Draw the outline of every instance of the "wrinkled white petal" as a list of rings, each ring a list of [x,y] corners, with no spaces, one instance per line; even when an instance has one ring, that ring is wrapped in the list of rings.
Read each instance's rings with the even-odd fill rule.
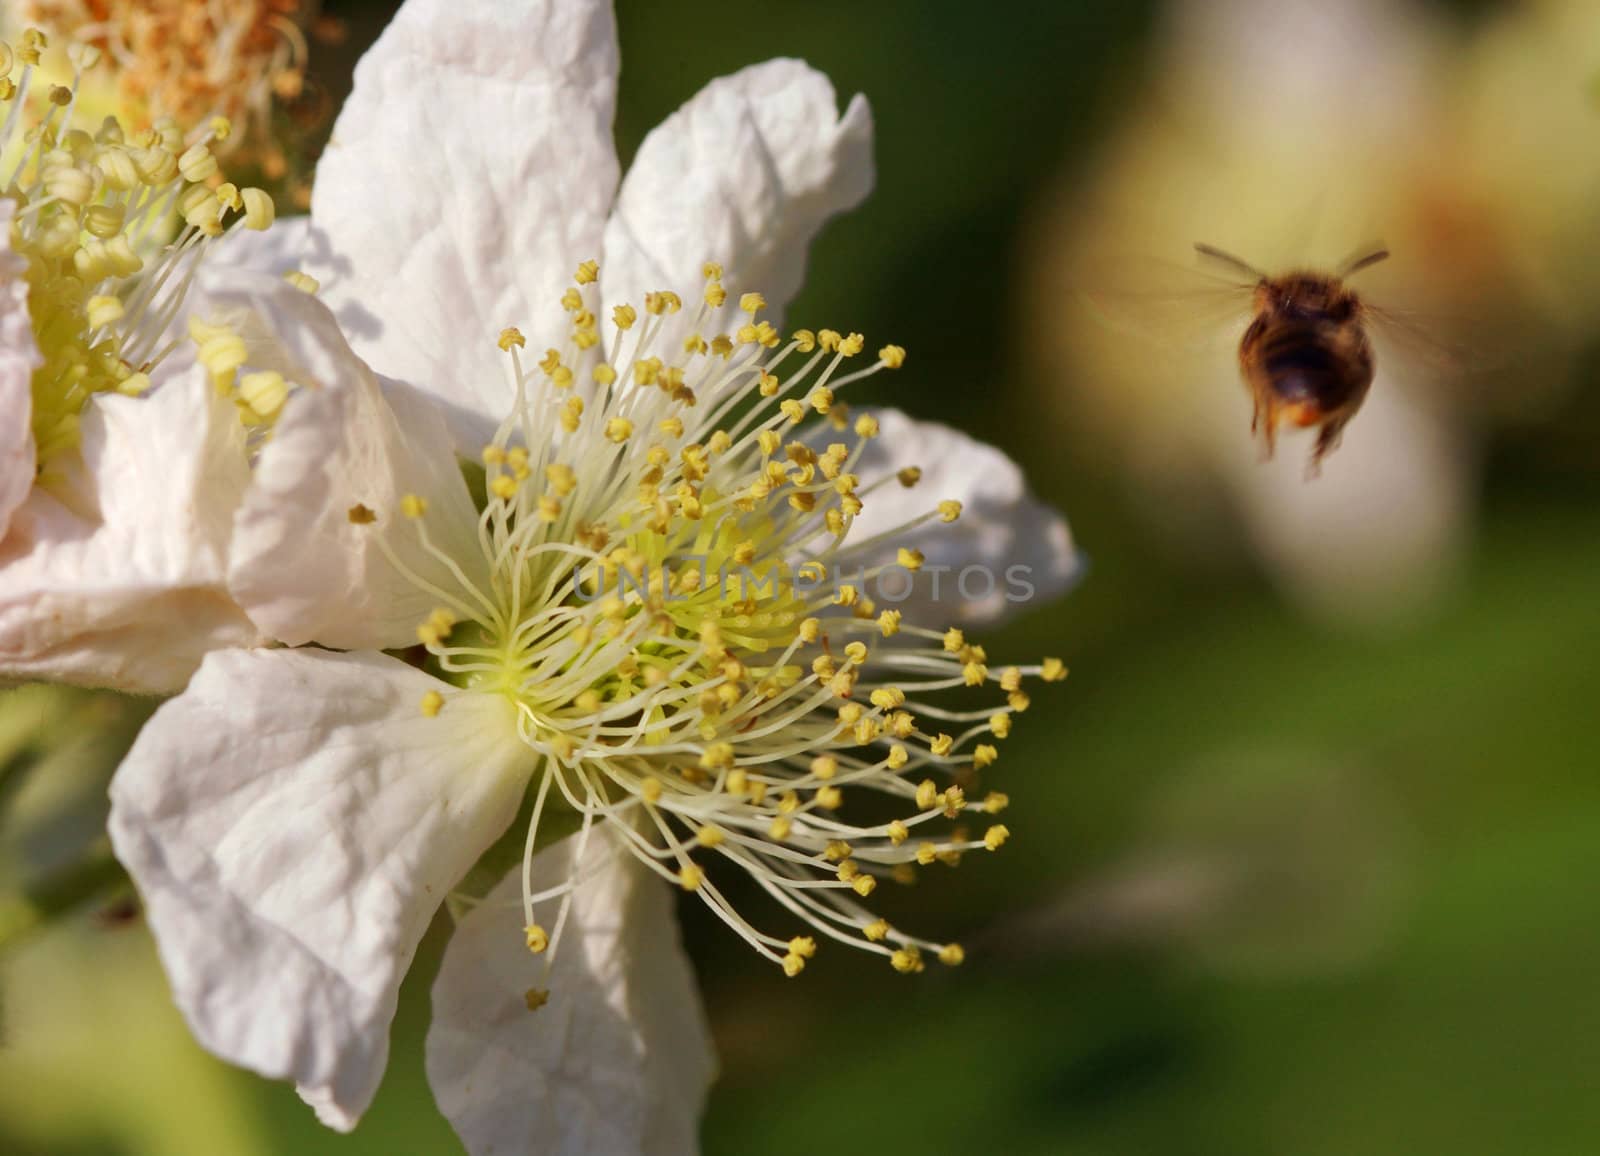
[[[0,197],[0,538],[4,537],[12,515],[26,497],[35,482],[35,445],[31,430],[32,413],[31,374],[40,361],[27,304],[28,288],[24,279],[25,261],[10,249],[10,224],[16,208],[15,201]]]
[[[319,383],[292,396],[256,465],[254,482],[237,516],[230,580],[233,594],[264,632],[292,646],[312,641],[347,649],[386,649],[414,644],[416,626],[444,601],[427,587],[455,590],[459,583],[441,555],[457,562],[481,590],[487,588],[486,565],[475,534],[477,515],[459,470],[444,419],[428,399],[398,382],[383,385],[344,345],[331,315],[319,301],[285,285],[257,299],[245,329],[262,334],[259,348],[278,357],[277,368],[296,381]],[[408,494],[424,498],[429,510],[420,523],[402,516],[401,503]],[[420,532],[424,526],[437,553],[427,550]]]
[[[865,97],[854,96],[842,117],[837,112],[835,92],[827,77],[795,59],[774,59],[713,81],[645,138],[622,185],[606,231],[601,273],[608,319],[611,304],[640,301],[648,290],[673,289],[685,295],[684,325],[698,307],[702,264],[711,260],[725,265],[729,302],[703,329],[706,337],[736,329],[740,291],[761,290],[770,308],[764,316],[778,323],[784,306],[803,283],[808,246],[828,219],[859,204],[874,184],[872,119]]]
[[[462,693],[391,657],[320,652],[228,650],[210,654],[185,692],[162,707],[145,727],[113,781],[110,829],[116,854],[138,885],[178,1004],[201,1043],[220,1056],[268,1076],[293,1079],[326,1124],[347,1131],[367,1107],[382,1077],[398,988],[420,938],[445,894],[512,819],[527,777],[509,703],[502,697]],[[438,718],[424,717],[418,703],[431,690],[446,698]]]
[[[435,392],[445,401],[499,421],[512,396],[495,338],[503,326],[521,326],[535,349],[556,342],[566,319],[557,303],[580,261],[598,257],[604,221],[614,195],[618,168],[611,133],[618,60],[611,5],[603,0],[410,0],[359,64],[352,91],[318,167],[312,211],[317,232],[308,266],[356,349],[376,370]]]
[[[253,644],[258,635],[224,590],[232,517],[249,480],[242,433],[231,403],[218,397],[203,373],[195,373],[141,399],[110,395],[94,398],[82,417],[80,454],[62,454],[51,463],[49,483],[35,487],[18,511],[0,548],[0,678],[50,678],[145,692],[171,692],[181,688],[206,651],[217,646]]]
[[[1304,477],[1311,439],[1305,435],[1280,437],[1275,459],[1264,463],[1247,451],[1241,434],[1217,458],[1242,511],[1253,541],[1289,592],[1311,611],[1337,619],[1381,624],[1427,605],[1449,579],[1465,545],[1472,499],[1471,455],[1439,416],[1411,401],[1406,392],[1381,375],[1357,419],[1348,427],[1338,450],[1323,461],[1320,476],[1309,482]]]
[[[874,581],[870,593],[882,609],[898,608],[937,624],[989,624],[1061,595],[1081,573],[1082,563],[1065,519],[1031,494],[1019,467],[1001,451],[942,424],[914,420],[897,410],[877,410],[881,432],[862,454],[856,470],[865,486],[910,467],[921,468],[921,481],[909,488],[894,480],[869,494],[847,537],[837,577],[843,582],[866,566],[896,561],[898,547],[918,550],[926,557],[923,569],[914,576],[897,567]],[[963,510],[955,523],[934,520],[906,533],[889,532],[934,510],[945,500],[960,501]],[[881,534],[889,535],[874,545],[867,542]]]
[[[579,868],[586,878],[577,890],[551,971],[524,946],[520,867],[514,870],[457,926],[432,990],[433,1020],[427,1040],[427,1071],[437,1102],[472,1156],[514,1152],[526,1156],[669,1156],[696,1153],[700,1113],[716,1066],[698,992],[678,937],[670,890],[626,853],[618,854],[609,830],[592,833]],[[569,838],[539,853],[533,860],[533,886],[537,891],[567,880],[578,840]],[[549,991],[547,1004],[530,1012],[525,994],[533,988]],[[550,927],[558,900],[535,912]]]

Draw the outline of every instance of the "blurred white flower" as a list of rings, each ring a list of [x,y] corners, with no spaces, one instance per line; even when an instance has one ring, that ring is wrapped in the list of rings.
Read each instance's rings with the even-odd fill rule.
[[[378,1089],[400,981],[437,906],[508,827],[535,783],[521,862],[460,921],[436,983],[427,1065],[440,1104],[471,1152],[691,1152],[714,1059],[670,914],[670,882],[697,896],[765,958],[798,975],[818,940],[760,931],[733,908],[713,878],[719,867],[746,871],[801,927],[919,971],[924,948],[955,965],[961,949],[901,933],[859,903],[885,878],[1001,844],[1006,829],[927,831],[944,819],[997,813],[1004,796],[968,801],[963,790],[1028,703],[1023,674],[1062,678],[1060,662],[990,672],[981,647],[868,599],[867,586],[891,560],[918,571],[968,498],[985,523],[942,563],[1027,564],[1035,598],[1061,590],[1075,567],[1066,525],[1032,498],[1003,454],[894,414],[847,416],[841,393],[855,380],[902,363],[904,351],[829,330],[780,336],[774,314],[801,283],[806,246],[826,219],[861,199],[871,185],[870,120],[860,97],[839,117],[828,80],[796,61],[776,60],[713,83],[647,138],[620,189],[610,128],[618,64],[611,6],[594,0],[553,0],[511,12],[489,0],[411,0],[363,61],[315,187],[311,265],[333,310],[286,286],[256,297],[256,319],[295,380],[319,382],[287,399],[235,525],[230,589],[275,640],[340,649],[218,651],[146,727],[113,783],[113,842],[143,894],[179,1005],[206,1047],[259,1073],[291,1079],[330,1127],[352,1128]],[[906,818],[854,824],[838,810],[865,789],[897,799]],[[934,691],[994,684],[1002,701],[972,712],[923,702]],[[880,501],[902,514],[861,535],[851,519]],[[822,446],[784,436],[810,415],[829,419]],[[461,473],[458,449],[484,463],[477,499]],[[539,851],[556,813],[580,834]],[[836,581],[807,590],[792,578],[803,568]],[[881,432],[897,440],[869,458],[862,448]]]

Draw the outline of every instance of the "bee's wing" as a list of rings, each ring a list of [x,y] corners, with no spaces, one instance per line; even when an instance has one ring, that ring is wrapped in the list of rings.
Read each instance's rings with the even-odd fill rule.
[[[1482,355],[1468,343],[1449,336],[1456,326],[1450,321],[1414,311],[1368,305],[1364,308],[1364,318],[1380,354],[1414,369],[1421,369],[1431,376],[1450,375],[1467,372],[1475,368],[1489,368]]]
[[[1120,257],[1106,266],[1084,270],[1074,294],[1079,308],[1100,325],[1165,351],[1191,351],[1218,347],[1236,340],[1248,316],[1255,284],[1164,259]]]

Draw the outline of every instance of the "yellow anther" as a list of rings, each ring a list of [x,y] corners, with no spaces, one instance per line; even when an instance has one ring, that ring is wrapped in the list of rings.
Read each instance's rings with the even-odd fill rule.
[[[320,284],[317,279],[301,271],[291,271],[284,274],[283,279],[295,288],[309,295],[313,295],[320,289]]]
[[[790,978],[798,976],[804,969],[806,965],[806,959],[796,953],[790,952],[783,957],[781,963],[785,975]]]
[[[618,417],[607,419],[604,437],[615,444],[620,444],[628,440],[633,432],[633,424],[629,419]]]
[[[510,474],[500,474],[491,481],[488,486],[489,491],[497,498],[509,502],[515,497],[518,489],[517,481]]]
[[[704,292],[705,303],[713,308],[719,308],[725,304],[727,299],[727,293],[720,281],[712,280],[706,286]]]
[[[1009,837],[1010,833],[1007,827],[1001,824],[997,824],[988,828],[984,834],[983,841],[986,848],[991,851],[996,850],[1006,842]]]
[[[855,876],[850,882],[851,888],[860,896],[864,898],[871,895],[876,888],[877,882],[876,878],[869,874],[862,873]]]
[[[880,362],[886,367],[892,369],[898,369],[903,365],[906,357],[905,349],[897,345],[889,344],[880,349],[878,354]]]
[[[536,1011],[547,1003],[549,999],[549,990],[529,987],[524,994],[525,1005],[530,1012]]]
[[[958,944],[952,943],[944,946],[940,949],[938,957],[942,964],[953,967],[958,966],[964,962],[965,956],[964,949]]]
[[[741,295],[739,302],[739,306],[742,311],[753,316],[766,307],[766,299],[758,292],[748,292]]]
[[[584,405],[582,399],[577,397],[570,397],[563,403],[560,414],[560,424],[568,434],[576,432],[579,427],[581,417],[584,411]]]
[[[910,974],[922,971],[924,967],[920,954],[916,948],[911,947],[895,950],[890,957],[891,964],[896,971],[902,974]]]
[[[964,649],[966,645],[963,631],[958,628],[952,627],[947,630],[943,639],[943,649],[949,653],[958,653]]]
[[[825,754],[814,757],[810,765],[810,773],[819,780],[826,782],[835,777],[839,769],[837,759],[832,755]]]
[[[498,339],[498,345],[501,350],[508,352],[513,348],[524,348],[526,344],[526,339],[520,330],[515,327],[507,327],[500,332]]]
[[[540,954],[546,951],[549,945],[549,940],[545,929],[536,924],[530,924],[525,927],[525,942],[529,951],[534,954]]]
[[[966,804],[964,790],[958,785],[952,784],[941,796],[939,801],[942,805],[946,817],[952,819],[957,818],[965,808]]]
[[[416,494],[407,494],[402,497],[400,505],[403,516],[412,519],[419,519],[424,516],[428,508],[428,503],[426,499]]]
[[[876,417],[870,414],[862,414],[857,417],[854,426],[854,432],[861,438],[870,439],[878,436],[880,428]]]
[[[821,626],[820,620],[814,617],[810,617],[802,620],[798,628],[797,633],[800,640],[805,643],[815,643],[820,636]]]
[[[1012,727],[1011,716],[1008,712],[997,712],[990,717],[989,726],[992,733],[999,738],[1005,738],[1009,736]]]
[[[86,306],[86,313],[90,329],[97,329],[122,319],[125,312],[122,301],[115,296],[99,295],[89,297]]]
[[[814,797],[818,806],[825,810],[836,810],[842,803],[842,792],[836,787],[829,785],[817,789]]]
[[[559,463],[553,463],[545,467],[545,478],[551,489],[561,496],[568,496],[575,490],[577,483],[576,473],[569,466]]]
[[[880,631],[883,637],[891,637],[899,632],[903,612],[896,610],[885,610],[879,616],[877,622]]]
[[[897,563],[906,569],[914,572],[921,569],[925,561],[925,557],[921,551],[910,548],[902,547],[897,550]]]
[[[692,892],[698,890],[704,880],[704,872],[697,865],[690,863],[682,866],[678,874],[678,878],[680,885],[684,890]]]
[[[818,331],[817,336],[818,343],[825,352],[837,352],[843,338],[841,334],[831,329],[824,328]]]
[[[178,159],[179,170],[185,180],[196,183],[206,182],[219,171],[218,163],[205,144],[199,143],[188,148]]]
[[[663,792],[663,788],[661,780],[651,775],[641,781],[639,789],[640,797],[648,804],[653,805],[659,802]]]
[[[866,662],[868,658],[868,650],[864,643],[856,640],[846,645],[844,652],[848,660],[858,665]]]
[[[903,705],[906,697],[903,691],[896,687],[881,687],[872,691],[870,698],[872,705],[882,710],[888,711]]]
[[[774,818],[769,826],[768,833],[771,838],[778,841],[786,840],[792,832],[793,825],[791,819],[781,815]]]
[[[915,852],[916,861],[920,864],[926,866],[937,861],[938,849],[936,845],[930,842],[925,841],[919,844]]]
[[[823,852],[823,857],[828,861],[838,863],[848,859],[852,852],[850,844],[842,840],[831,840],[826,845]]]
[[[275,205],[270,195],[260,188],[251,187],[240,190],[239,195],[244,206],[246,228],[256,231],[264,231],[273,224],[275,217]]]
[[[862,929],[863,936],[872,942],[883,942],[889,934],[890,927],[886,920],[880,918],[865,925]]]
[[[618,328],[622,330],[631,329],[637,319],[637,312],[631,305],[622,304],[614,307],[613,312],[613,318]]]
[[[580,263],[575,273],[575,280],[580,285],[594,284],[597,280],[599,271],[598,263],[591,259]]]
[[[903,844],[909,837],[909,828],[901,820],[894,820],[888,826],[888,835],[892,843],[896,846]]]
[[[909,466],[898,471],[896,476],[901,485],[906,488],[912,488],[920,482],[923,472],[921,468],[916,466]]]
[[[420,705],[421,713],[426,717],[432,718],[437,716],[445,704],[444,696],[439,691],[431,690],[422,695]]]
[[[906,766],[909,760],[909,754],[907,748],[900,744],[893,744],[885,760],[888,770],[897,771]]]
[[[925,779],[918,785],[915,795],[916,804],[920,810],[925,811],[934,809],[940,798],[937,786],[932,780]]]
[[[716,770],[731,767],[734,759],[734,750],[731,744],[724,741],[712,743],[706,747],[699,759],[699,766],[706,770]]]
[[[976,661],[969,661],[963,665],[962,672],[965,685],[970,686],[980,686],[987,680],[987,669],[985,665]]]
[[[1059,658],[1046,658],[1041,665],[1040,677],[1047,682],[1054,682],[1064,680],[1068,674],[1068,670]]]
[[[955,500],[943,500],[938,505],[941,522],[953,523],[960,517],[963,509],[962,503]]]
[[[696,835],[696,841],[701,847],[713,848],[722,844],[726,837],[722,829],[708,825],[700,828]]]
[[[838,345],[838,352],[845,357],[852,357],[858,355],[865,346],[865,337],[859,333],[851,333],[840,341]]]
[[[998,756],[997,748],[990,744],[980,744],[974,748],[973,757],[973,766],[977,769],[982,769],[994,763]]]
[[[783,415],[788,419],[791,424],[798,424],[805,419],[805,409],[800,402],[792,397],[780,402],[779,408]]]
[[[981,804],[983,810],[990,814],[997,814],[1004,810],[1009,804],[1009,798],[1006,794],[999,792],[988,792]]]
[[[237,386],[237,393],[240,400],[260,419],[270,421],[280,413],[288,398],[289,386],[282,374],[275,371],[262,371],[242,375]]]

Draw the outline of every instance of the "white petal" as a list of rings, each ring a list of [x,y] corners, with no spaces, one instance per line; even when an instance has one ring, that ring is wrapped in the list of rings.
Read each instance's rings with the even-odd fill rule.
[[[10,249],[10,224],[17,204],[6,197],[0,200],[0,538],[4,537],[12,515],[33,487],[36,469],[35,445],[31,430],[32,413],[31,384],[32,371],[40,362],[27,304],[28,287],[24,277],[26,262]]]
[[[882,608],[899,608],[925,625],[992,623],[1063,594],[1082,572],[1083,564],[1064,518],[1032,495],[1018,466],[1001,451],[942,424],[918,421],[896,410],[877,410],[880,433],[861,455],[857,468],[864,487],[908,467],[920,467],[922,480],[908,489],[895,480],[865,496],[863,512],[853,521],[839,569],[840,581],[865,566],[894,561],[899,546],[920,550],[927,560],[913,583],[911,573],[897,567],[881,576],[869,591]],[[876,546],[866,543],[936,509],[944,499],[960,501],[963,510],[954,524],[935,520],[907,533],[894,533]]]
[[[410,0],[358,65],[352,90],[317,169],[312,212],[317,235],[307,271],[317,278],[355,348],[381,373],[406,380],[498,422],[513,397],[495,338],[505,326],[521,326],[534,349],[556,344],[567,319],[557,303],[580,261],[599,257],[604,221],[615,191],[618,167],[611,132],[618,61],[612,8],[606,0]]]
[[[441,414],[430,401],[398,382],[382,387],[370,371],[345,348],[329,312],[315,299],[286,286],[269,297],[257,298],[257,323],[273,332],[259,348],[278,351],[284,373],[297,380],[323,383],[292,396],[256,465],[254,482],[237,517],[230,575],[232,593],[264,632],[293,646],[311,641],[346,649],[384,649],[414,644],[416,627],[442,602],[392,563],[391,553],[428,584],[456,591],[460,585],[445,561],[422,547],[418,524],[400,515],[401,498],[413,493],[429,503],[423,523],[433,543],[482,589],[487,589],[486,564],[476,536],[477,518]],[[367,525],[351,521],[361,506],[377,520]]]
[[[382,1076],[398,989],[420,938],[447,891],[511,821],[527,778],[510,706],[504,698],[458,691],[386,655],[234,650],[210,654],[186,691],[155,713],[113,779],[110,829],[116,853],[138,886],[179,1006],[204,1047],[270,1077],[293,1079],[327,1125],[347,1131],[370,1102]],[[432,689],[447,699],[438,718],[423,717],[418,702]]]
[[[730,299],[722,317],[707,323],[704,334],[729,331],[741,290],[758,290],[765,295],[774,324],[803,281],[808,247],[828,219],[859,204],[873,185],[871,113],[863,96],[856,95],[840,118],[832,85],[825,76],[798,60],[775,59],[713,81],[645,138],[622,185],[606,231],[602,278],[607,305],[640,301],[647,290],[674,289],[685,296],[685,319],[698,307],[702,264],[711,260],[725,265]]]
[[[579,868],[589,875],[577,890],[551,971],[524,946],[520,867],[513,870],[456,928],[433,988],[433,1021],[427,1039],[427,1069],[437,1102],[471,1155],[577,1156],[587,1154],[671,1156],[698,1152],[698,1122],[716,1063],[692,973],[679,941],[670,890],[599,831],[592,833]],[[569,838],[539,853],[533,861],[533,885],[537,890],[563,883],[571,871],[577,838]],[[531,987],[548,990],[548,1003],[530,1013],[525,995]],[[535,911],[548,929],[559,901]]]
[[[14,516],[9,533],[0,545],[0,675],[11,678],[52,678],[146,692],[172,692],[181,688],[206,651],[216,646],[252,644],[259,636],[225,591],[226,562],[232,517],[249,479],[242,431],[232,408],[199,373],[171,383],[144,399],[107,395],[96,398],[83,415],[81,453],[61,455],[51,463],[50,481],[35,488]]]

